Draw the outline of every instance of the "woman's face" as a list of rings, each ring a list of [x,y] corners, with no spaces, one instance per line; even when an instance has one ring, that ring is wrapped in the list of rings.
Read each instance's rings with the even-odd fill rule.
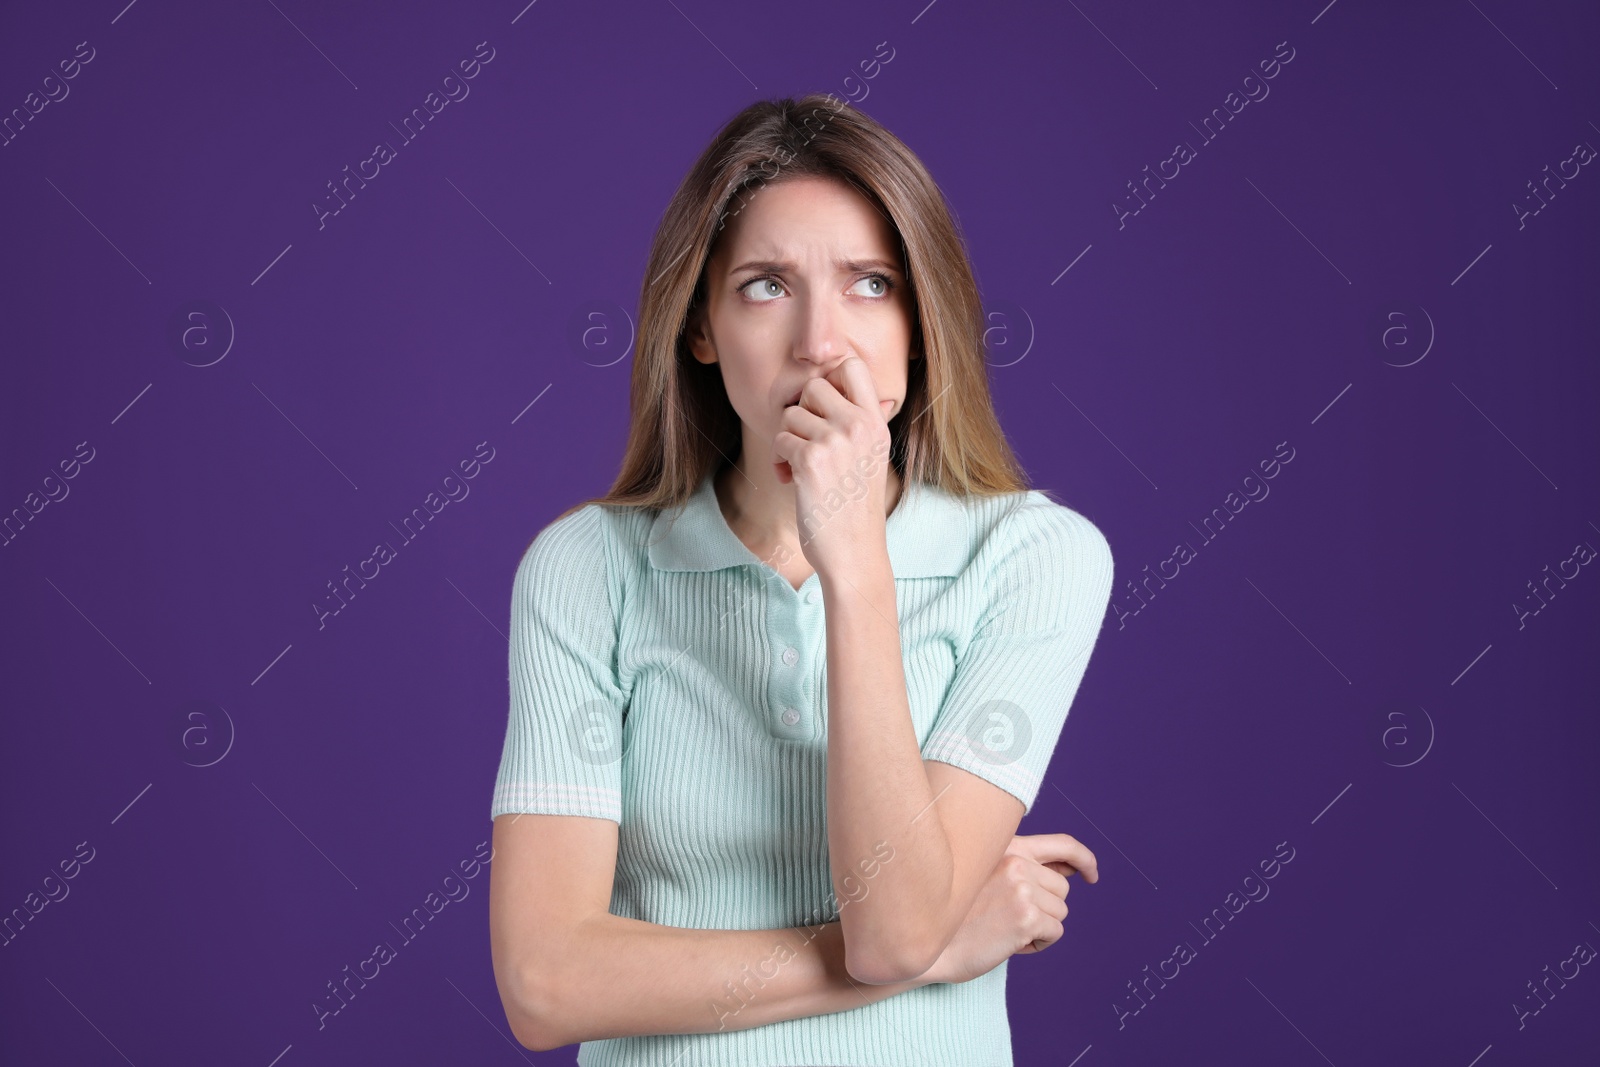
[[[708,300],[700,323],[690,325],[690,347],[696,359],[703,364],[719,363],[727,396],[744,424],[747,446],[769,446],[780,429],[781,416],[811,378],[823,377],[852,355],[868,365],[886,422],[904,405],[913,325],[912,301],[895,233],[885,218],[860,194],[842,182],[806,177],[757,188],[730,219],[705,271]]]

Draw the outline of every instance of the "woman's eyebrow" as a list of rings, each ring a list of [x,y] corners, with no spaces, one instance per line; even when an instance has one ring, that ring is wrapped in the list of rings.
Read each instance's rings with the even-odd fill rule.
[[[856,273],[876,269],[885,269],[897,273],[901,273],[900,267],[891,261],[875,258],[863,259],[839,260],[834,261],[834,267],[841,273]],[[732,275],[748,270],[754,270],[769,273],[792,273],[795,265],[787,262],[767,261],[748,261],[729,270],[727,274]]]

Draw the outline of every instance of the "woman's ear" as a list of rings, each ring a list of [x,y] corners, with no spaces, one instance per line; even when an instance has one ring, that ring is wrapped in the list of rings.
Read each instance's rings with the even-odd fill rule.
[[[708,324],[702,307],[698,305],[690,309],[685,328],[685,338],[691,353],[698,362],[708,365],[718,362],[715,346],[709,335]]]

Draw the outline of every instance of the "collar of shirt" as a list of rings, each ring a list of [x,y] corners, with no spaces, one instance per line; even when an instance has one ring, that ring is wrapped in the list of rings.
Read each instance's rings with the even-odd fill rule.
[[[965,507],[959,498],[930,483],[906,483],[899,500],[886,519],[885,536],[892,572],[897,579],[959,575],[971,559],[971,545]],[[682,508],[661,510],[652,522],[648,555],[653,568],[667,571],[711,571],[754,563],[767,567],[729,528],[716,498],[714,472],[707,474]]]

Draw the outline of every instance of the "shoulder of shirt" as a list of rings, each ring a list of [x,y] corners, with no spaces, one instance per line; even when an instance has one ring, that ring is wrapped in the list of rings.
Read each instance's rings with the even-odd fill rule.
[[[554,572],[563,577],[583,572],[607,573],[611,566],[609,560],[613,553],[611,525],[614,521],[606,508],[596,504],[588,504],[564,513],[541,528],[525,549],[518,566],[519,576],[536,572],[542,575]]]
[[[1051,556],[1076,568],[1111,569],[1112,554],[1108,539],[1094,522],[1078,510],[1057,502],[1040,490],[1031,489],[993,497],[969,497],[964,501],[969,520],[969,533],[973,540],[974,561],[983,558],[992,567],[1015,555]]]
[[[641,564],[643,550],[655,512],[647,509],[589,503],[564,513],[541,529],[526,549],[519,565],[519,572],[558,573],[565,577],[587,576],[592,580],[604,576],[617,583]]]

